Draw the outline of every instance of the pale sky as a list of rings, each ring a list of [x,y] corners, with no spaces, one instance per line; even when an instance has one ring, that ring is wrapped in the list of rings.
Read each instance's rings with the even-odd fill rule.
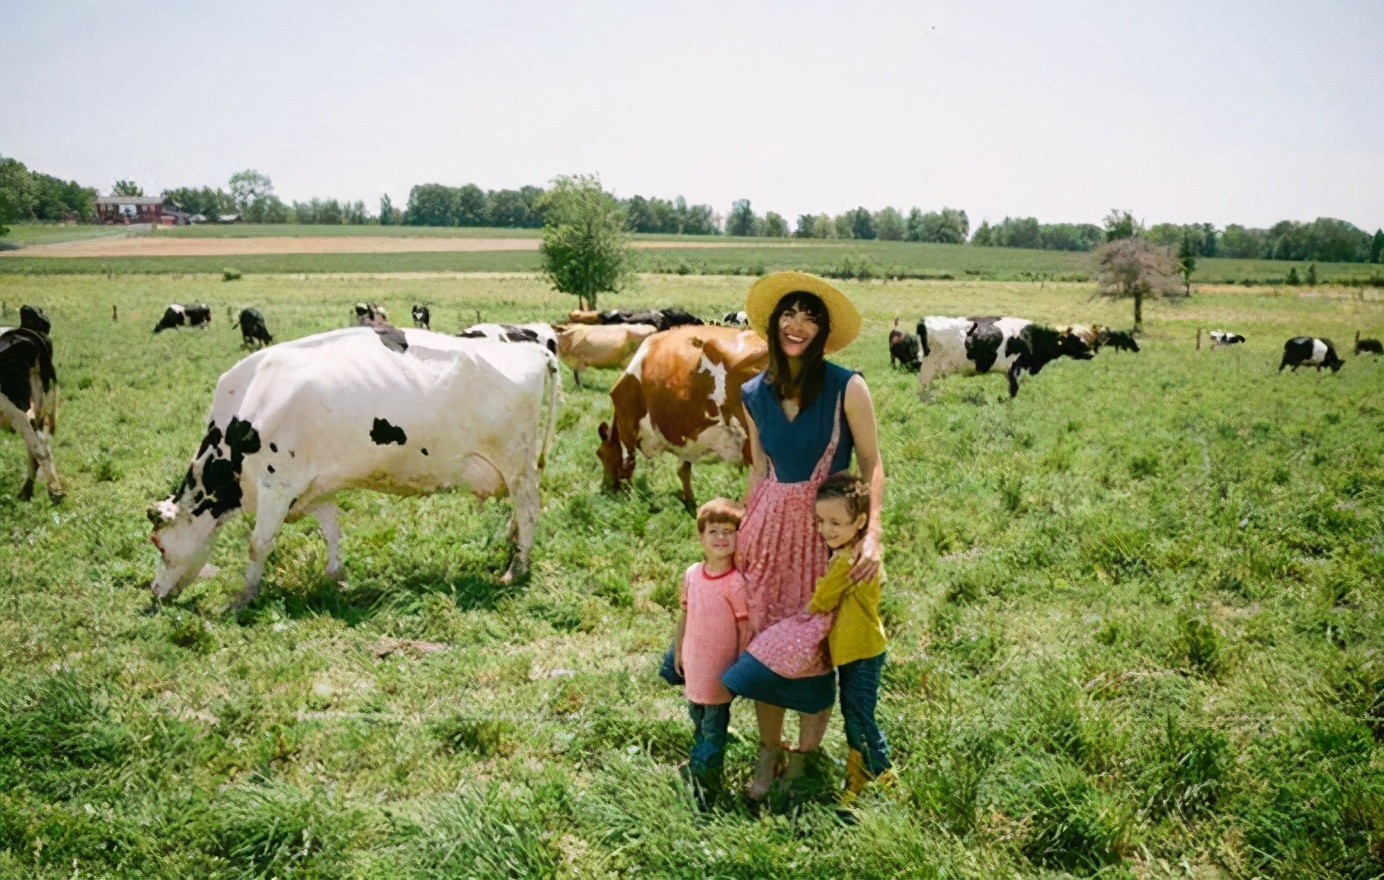
[[[1034,215],[1044,222],[1099,222],[1113,207],[1126,208],[1147,222],[1271,223],[1333,215],[1370,231],[1384,225],[1384,0],[1133,2],[629,2],[276,2],[0,0],[0,152],[42,172],[108,190],[116,179],[131,178],[151,193],[178,186],[226,186],[231,173],[250,167],[270,176],[281,199],[363,199],[373,213],[383,192],[402,208],[412,185],[431,182],[496,189],[543,184],[562,173],[595,173],[619,195],[683,196],[725,215],[738,197],[794,220],[799,213],[868,208],[964,208],[973,222]]]

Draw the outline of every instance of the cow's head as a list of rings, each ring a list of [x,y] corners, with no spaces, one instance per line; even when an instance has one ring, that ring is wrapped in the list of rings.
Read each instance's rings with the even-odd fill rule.
[[[604,468],[603,487],[609,490],[619,489],[624,483],[632,478],[634,468],[632,459],[627,464],[619,437],[618,422],[613,425],[602,422],[598,427],[598,432],[601,442],[596,452]]]
[[[155,597],[159,599],[174,595],[196,578],[212,549],[212,542],[219,524],[240,510],[243,496],[241,482],[245,458],[260,451],[260,437],[250,423],[233,417],[224,432],[212,423],[182,481],[174,493],[149,509],[147,515],[154,529],[151,539],[161,555],[152,587]]]
[[[28,304],[22,304],[20,310],[20,327],[47,335],[51,332],[51,323],[42,309]]]
[[[1092,359],[1094,355],[1092,344],[1077,334],[1069,331],[1058,335],[1058,349],[1061,355],[1077,359]]]

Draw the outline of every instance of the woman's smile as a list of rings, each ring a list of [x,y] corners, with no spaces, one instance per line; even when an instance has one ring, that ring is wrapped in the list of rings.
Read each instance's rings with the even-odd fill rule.
[[[781,315],[778,328],[780,346],[787,357],[801,357],[819,333],[819,325],[806,311],[791,309]]]

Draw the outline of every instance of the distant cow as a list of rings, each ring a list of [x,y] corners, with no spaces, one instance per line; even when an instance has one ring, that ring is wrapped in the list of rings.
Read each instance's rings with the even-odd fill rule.
[[[186,326],[207,328],[212,318],[211,306],[201,303],[194,304],[172,304],[168,305],[161,319],[153,330],[155,334],[167,329],[171,329]]]
[[[560,385],[556,358],[541,348],[462,339],[413,329],[393,331],[405,338],[401,347],[382,346],[378,330],[348,328],[286,342],[249,355],[221,376],[214,393],[209,427],[178,490],[149,511],[160,559],[152,588],[157,600],[174,594],[197,576],[221,524],[242,510],[255,513],[243,603],[254,597],[281,524],[307,513],[316,517],[328,545],[328,575],[338,576],[341,566],[335,493],[353,487],[406,495],[464,488],[481,497],[509,494],[515,503],[510,538],[517,546],[505,580],[525,571],[539,511],[539,476],[555,424]],[[549,397],[546,420],[542,411],[545,392]]]
[[[605,325],[614,324],[648,324],[661,331],[677,326],[694,325],[702,325],[704,322],[684,310],[675,308],[639,311],[618,309],[600,313],[600,323]]]
[[[254,348],[271,344],[273,338],[268,332],[264,317],[256,308],[244,308],[238,316],[238,323],[242,334],[244,346]]]
[[[389,326],[389,317],[386,309],[373,302],[368,301],[358,303],[354,306],[353,311],[356,323],[361,326],[367,326],[380,327]]]
[[[562,363],[573,370],[576,386],[580,388],[580,371],[589,368],[623,368],[627,366],[642,342],[657,331],[654,326],[642,324],[612,325],[593,325],[575,324],[559,332],[557,340],[557,354]]]
[[[921,362],[919,358],[919,342],[918,337],[900,330],[898,326],[899,320],[897,317],[889,333],[890,368],[900,365],[911,371],[916,372],[921,368]]]
[[[1213,330],[1208,334],[1213,344],[1213,351],[1222,347],[1239,344],[1243,344],[1246,340],[1244,336],[1233,332],[1221,330]]]
[[[749,463],[750,455],[740,387],[767,366],[767,343],[753,331],[706,326],[677,328],[648,337],[610,392],[614,410],[611,422],[599,425],[600,446],[597,452],[604,468],[606,486],[616,489],[633,476],[636,449],[650,457],[666,451],[679,458],[683,502],[689,511],[696,510],[691,485],[691,465],[719,459],[736,464]]]
[[[748,316],[747,312],[742,310],[737,312],[727,312],[723,318],[723,321],[726,325],[740,328],[748,327]]]
[[[1136,353],[1141,351],[1131,331],[1122,331],[1108,330],[1106,334],[1104,344],[1116,350],[1123,350]]]
[[[430,309],[428,305],[424,304],[414,304],[411,310],[411,314],[414,326],[426,329],[430,329]]]
[[[568,323],[594,325],[601,323],[601,313],[594,310],[571,310],[567,319]]]
[[[1369,338],[1361,339],[1358,329],[1355,336],[1354,353],[1357,356],[1363,353],[1370,353],[1376,355],[1384,354],[1384,346],[1380,340]]]
[[[28,456],[28,476],[18,497],[26,501],[31,499],[36,476],[45,483],[51,502],[56,503],[63,499],[52,456],[51,441],[55,429],[57,401],[56,373],[53,366],[51,342],[45,334],[23,327],[0,332],[0,428],[7,428],[19,434],[24,441]]]
[[[1292,338],[1285,343],[1283,357],[1278,371],[1281,372],[1284,367],[1291,366],[1294,373],[1299,366],[1305,364],[1315,366],[1318,373],[1323,366],[1330,368],[1333,373],[1338,371],[1344,362],[1338,357],[1333,343],[1327,339],[1301,336]]]
[[[917,333],[923,352],[922,365],[919,374],[920,389],[925,393],[934,378],[958,372],[974,374],[1002,372],[1007,375],[1010,398],[1017,394],[1019,376],[1025,371],[1034,376],[1049,362],[1063,356],[1084,360],[1094,357],[1089,347],[1077,337],[1022,319],[1010,317],[956,317],[928,316],[917,324]]]
[[[517,325],[512,324],[483,323],[473,325],[457,335],[463,338],[483,338],[505,342],[531,342],[541,345],[556,355],[558,349],[557,334],[551,325],[540,323]]]

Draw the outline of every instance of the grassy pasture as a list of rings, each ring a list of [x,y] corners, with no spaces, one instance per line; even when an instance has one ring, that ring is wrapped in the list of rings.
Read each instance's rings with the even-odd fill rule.
[[[17,437],[0,437],[0,875],[17,877],[808,876],[1377,877],[1384,864],[1384,364],[1350,357],[1339,375],[1274,373],[1286,337],[1311,332],[1347,345],[1354,330],[1384,326],[1384,305],[1352,294],[1306,296],[1238,286],[1147,309],[1144,352],[1053,363],[1008,402],[1001,377],[944,379],[924,405],[912,377],[889,370],[885,334],[895,315],[986,312],[1127,326],[1129,305],[1090,300],[1089,285],[979,282],[845,282],[866,317],[864,334],[839,360],[866,373],[877,406],[887,473],[885,614],[891,638],[880,716],[901,772],[895,787],[866,797],[853,826],[839,824],[826,798],[752,814],[736,802],[699,815],[676,776],[691,738],[680,698],[654,675],[671,632],[678,574],[697,554],[671,459],[640,463],[630,495],[603,495],[594,451],[613,373],[591,373],[593,388],[566,390],[528,583],[501,586],[507,506],[442,495],[408,500],[355,492],[342,499],[346,584],[324,580],[325,547],[309,519],[284,528],[259,601],[238,620],[222,613],[241,588],[248,520],[228,524],[211,561],[222,569],[158,616],[143,616],[154,559],[143,510],[175,485],[200,438],[216,377],[243,355],[226,309],[257,305],[280,341],[343,325],[351,302],[373,297],[402,320],[411,301],[431,301],[436,328],[454,332],[481,312],[486,320],[557,318],[572,302],[529,277],[420,278],[123,276],[0,277],[0,301],[40,303],[52,318],[63,397],[55,456],[70,496],[63,506],[15,501],[25,470]],[[610,305],[683,305],[708,316],[737,306],[748,283],[744,278],[654,277]],[[215,306],[212,329],[149,335],[166,302],[199,300]],[[755,748],[752,709],[736,705],[729,765],[732,785],[746,778]],[[694,469],[697,496],[741,495],[744,475],[722,465]],[[1232,351],[1192,350],[1196,327],[1242,331],[1250,342]],[[826,747],[838,781],[845,748],[838,720]]]

